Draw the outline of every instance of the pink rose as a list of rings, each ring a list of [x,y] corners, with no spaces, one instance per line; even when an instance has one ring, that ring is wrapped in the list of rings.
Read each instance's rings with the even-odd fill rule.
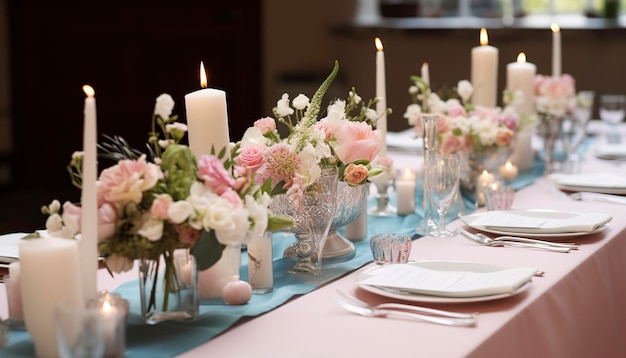
[[[343,181],[350,186],[357,186],[365,182],[368,178],[369,173],[367,167],[361,164],[357,165],[353,164],[350,164],[345,168]]]
[[[202,155],[198,163],[198,177],[203,180],[205,185],[211,188],[216,193],[220,195],[234,184],[234,179],[230,176],[228,172],[224,167],[222,163],[216,156],[210,155]]]
[[[511,130],[507,129],[501,129],[496,133],[495,142],[498,146],[504,146],[508,145],[511,141],[513,136],[513,132]]]
[[[456,152],[462,148],[464,144],[461,138],[450,133],[445,133],[447,134],[443,134],[441,144],[439,150],[444,154],[451,154]]]
[[[358,122],[344,121],[341,126],[335,133],[335,137],[337,145],[334,149],[337,156],[342,163],[349,163],[358,160],[365,160],[370,161],[374,159],[382,147],[383,143],[379,130],[373,130],[371,126],[364,122]]]
[[[275,120],[271,117],[264,117],[254,122],[254,127],[258,128],[262,133],[264,135],[276,129],[276,124]]]
[[[115,203],[123,206],[130,202],[137,203],[141,202],[143,196],[143,192],[153,188],[159,180],[163,178],[163,173],[159,167],[155,164],[146,162],[145,155],[136,160],[120,160],[117,165],[104,169],[101,174],[98,183],[98,195],[99,203],[108,202]]]
[[[168,210],[173,201],[172,197],[168,194],[160,194],[153,200],[150,211],[152,215],[160,219],[164,220],[168,220]]]
[[[264,146],[260,144],[251,144],[244,147],[239,150],[239,154],[236,159],[239,164],[249,169],[254,172],[263,164],[263,154],[265,150]]]

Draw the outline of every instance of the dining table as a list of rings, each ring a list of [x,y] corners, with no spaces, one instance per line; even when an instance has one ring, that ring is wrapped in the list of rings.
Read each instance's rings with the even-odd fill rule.
[[[297,293],[263,312],[243,316],[209,339],[187,347],[173,355],[180,357],[398,357],[402,356],[415,357],[626,357],[626,214],[626,205],[601,201],[575,200],[560,191],[549,176],[540,172],[516,188],[513,209],[536,209],[583,213],[604,213],[613,217],[607,228],[588,235],[561,237],[557,241],[576,242],[580,247],[567,253],[554,252],[518,247],[490,247],[477,244],[460,235],[448,237],[414,235],[409,258],[411,262],[449,262],[478,263],[504,268],[533,267],[542,272],[542,276],[535,276],[527,289],[497,299],[417,302],[379,294],[361,288],[357,282],[362,274],[378,265],[370,259],[362,259],[352,268],[318,284],[306,293]],[[370,304],[395,302],[466,313],[479,312],[478,324],[469,327],[449,326],[397,317],[365,317],[345,310],[332,300],[339,295],[338,290],[350,294]],[[405,216],[379,217],[367,216],[368,233],[364,240],[355,242],[356,249],[368,257],[369,240],[375,233],[400,232],[413,235],[422,207],[418,199],[416,213]],[[626,175],[626,166],[619,161],[600,160],[586,151],[580,167],[581,173],[608,172]],[[418,150],[389,147],[389,155],[393,157],[396,168],[411,168],[421,172],[423,156]],[[104,269],[98,272],[98,288],[114,291],[127,282],[138,279],[136,270],[112,278]],[[7,318],[7,306],[4,285],[0,283],[0,317]],[[448,220],[448,229],[463,228],[476,232],[459,219],[453,217]],[[9,346],[0,352],[0,357],[23,357]],[[145,345],[157,344],[158,338],[146,334],[143,339]],[[185,335],[181,334],[167,343],[173,345],[184,342]],[[470,204],[466,209],[473,212],[487,211],[485,207],[475,207]],[[210,321],[203,320],[199,329],[212,330]],[[375,193],[370,193],[369,206],[376,202]],[[323,266],[322,273],[333,268],[333,263]],[[274,255],[278,263],[281,253]],[[275,292],[263,295],[270,298]],[[133,356],[130,346],[128,356]]]

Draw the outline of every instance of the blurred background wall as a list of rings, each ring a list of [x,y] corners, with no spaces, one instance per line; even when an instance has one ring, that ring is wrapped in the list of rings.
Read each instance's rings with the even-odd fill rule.
[[[375,37],[381,37],[385,48],[388,104],[394,112],[389,118],[389,129],[395,131],[409,128],[402,115],[408,103],[409,75],[418,74],[422,62],[429,62],[431,82],[435,88],[454,86],[460,79],[469,79],[471,48],[478,45],[479,26],[462,26],[453,18],[450,26],[441,26],[443,19],[429,18],[432,27],[385,21],[355,26],[354,18],[361,0],[318,0],[314,1],[264,0],[203,1],[199,0],[112,2],[92,2],[28,0],[0,0],[0,208],[0,232],[41,229],[46,221],[39,208],[54,198],[78,201],[80,192],[71,186],[65,168],[72,153],[82,147],[83,95],[81,85],[88,83],[96,89],[99,134],[121,134],[134,146],[141,149],[145,143],[155,99],[161,93],[170,93],[176,101],[174,112],[184,118],[184,95],[199,88],[199,62],[203,60],[208,69],[209,85],[227,91],[232,140],[239,139],[244,130],[260,117],[268,115],[282,93],[287,92],[292,98],[301,92],[310,96],[332,68],[334,60],[340,61],[340,74],[326,98],[345,96],[352,85],[363,98],[375,97]],[[563,26],[563,72],[574,74],[578,89],[592,89],[599,93],[626,93],[624,62],[626,57],[625,24],[621,19],[593,28]],[[505,87],[505,63],[513,62],[520,51],[524,51],[542,74],[550,74],[551,33],[548,27],[488,28],[490,44],[500,49],[499,90]]]

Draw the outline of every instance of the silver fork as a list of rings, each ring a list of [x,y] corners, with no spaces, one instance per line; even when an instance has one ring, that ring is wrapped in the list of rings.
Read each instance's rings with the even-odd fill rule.
[[[588,192],[576,192],[569,194],[565,194],[570,198],[574,200],[581,201],[585,200],[594,201],[601,201],[614,203],[621,204],[626,204],[626,197],[608,194]]]
[[[459,318],[438,316],[434,316],[412,312],[389,309],[383,309],[359,306],[346,301],[343,299],[335,297],[331,297],[332,300],[341,307],[351,312],[368,317],[396,317],[413,319],[450,326],[475,326],[478,320],[476,317],[472,318]]]
[[[478,312],[466,313],[447,311],[412,305],[407,304],[389,303],[384,303],[373,306],[351,295],[340,290],[336,290],[340,295],[350,303],[366,308],[377,309],[388,309],[412,312],[423,314],[443,316],[443,317],[464,318],[476,318],[480,315]]]

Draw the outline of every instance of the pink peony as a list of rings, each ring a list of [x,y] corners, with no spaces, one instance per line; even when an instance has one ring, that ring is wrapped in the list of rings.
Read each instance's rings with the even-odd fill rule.
[[[202,155],[198,163],[198,177],[203,180],[205,185],[212,189],[216,193],[220,195],[234,184],[234,179],[229,174],[220,160],[216,156],[210,155]]]
[[[359,160],[365,160],[370,161],[374,159],[382,147],[383,143],[379,130],[373,130],[371,126],[364,122],[359,122],[343,121],[342,125],[338,128],[334,134],[337,144],[334,149],[337,156],[342,163],[350,163]]]

